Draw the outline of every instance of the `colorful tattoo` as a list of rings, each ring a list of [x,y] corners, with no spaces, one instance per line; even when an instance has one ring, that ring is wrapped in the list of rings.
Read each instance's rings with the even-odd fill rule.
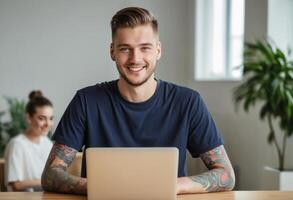
[[[203,161],[207,167],[210,171],[199,175],[190,177],[192,181],[199,183],[204,187],[207,192],[211,192],[229,190],[233,189],[235,182],[234,172],[228,157],[225,150],[223,146],[220,146],[216,148],[201,155],[200,156]]]
[[[77,152],[76,150],[65,145],[61,144],[55,143],[51,151],[45,167],[44,171],[42,175],[42,186],[45,191],[58,192],[64,193],[85,194],[87,190],[87,183],[85,178],[77,177],[72,175],[67,172],[67,169],[74,159]]]

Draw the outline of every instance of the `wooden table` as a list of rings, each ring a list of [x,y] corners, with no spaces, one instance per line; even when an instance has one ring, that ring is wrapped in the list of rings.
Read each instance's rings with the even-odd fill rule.
[[[233,191],[231,192],[224,192],[204,194],[180,195],[179,194],[177,200],[293,200],[293,192],[269,191]],[[70,195],[51,193],[36,192],[32,193],[26,192],[0,192],[0,200],[87,200],[86,196]]]

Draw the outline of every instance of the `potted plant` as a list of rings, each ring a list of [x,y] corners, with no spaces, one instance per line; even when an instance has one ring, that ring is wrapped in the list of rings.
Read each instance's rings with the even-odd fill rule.
[[[24,100],[18,100],[17,98],[5,97],[5,99],[7,102],[9,107],[8,112],[10,116],[10,120],[6,121],[3,121],[2,117],[5,115],[5,111],[1,111],[0,114],[0,158],[3,157],[4,152],[6,145],[11,138],[23,132],[26,128],[25,110],[25,106],[26,104]]]
[[[4,183],[4,159],[2,158],[4,155],[5,148],[10,139],[15,136],[21,133],[26,129],[25,112],[25,101],[21,100],[19,100],[16,98],[5,97],[9,107],[8,112],[10,115],[10,120],[6,121],[2,119],[6,112],[4,111],[0,111],[0,191],[6,191],[6,189]]]
[[[268,122],[269,131],[267,139],[269,144],[273,144],[276,148],[278,159],[278,166],[277,171],[285,171],[285,159],[287,140],[293,133],[293,62],[287,59],[291,52],[289,49],[287,55],[275,45],[272,41],[264,40],[253,43],[246,43],[244,54],[243,72],[245,79],[242,84],[235,88],[234,93],[234,98],[236,106],[243,102],[243,107],[246,112],[258,102],[262,104],[259,114],[261,119]],[[275,128],[275,121],[279,122],[280,131],[277,132]],[[293,189],[293,176],[291,179],[291,189]]]

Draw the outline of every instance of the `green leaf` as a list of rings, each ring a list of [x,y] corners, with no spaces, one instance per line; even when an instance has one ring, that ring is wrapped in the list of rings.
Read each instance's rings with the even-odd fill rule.
[[[293,103],[293,98],[291,94],[292,91],[288,91],[287,89],[286,94],[291,103],[292,105]]]
[[[262,106],[260,113],[260,118],[263,119],[264,119],[269,112],[270,112],[269,106],[266,102],[266,104]]]
[[[267,60],[267,62],[274,62],[274,60],[275,60],[272,46],[268,43],[264,41],[265,42],[257,41],[257,45],[258,49],[261,53]]]

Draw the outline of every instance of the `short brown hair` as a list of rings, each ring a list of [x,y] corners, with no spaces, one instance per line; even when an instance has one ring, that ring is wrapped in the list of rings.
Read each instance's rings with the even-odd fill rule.
[[[128,27],[133,28],[140,25],[144,25],[151,24],[152,28],[155,33],[158,33],[158,23],[152,13],[147,10],[143,8],[137,7],[128,7],[118,11],[113,17],[111,21],[112,37],[113,39],[115,35],[118,28],[124,28]]]

